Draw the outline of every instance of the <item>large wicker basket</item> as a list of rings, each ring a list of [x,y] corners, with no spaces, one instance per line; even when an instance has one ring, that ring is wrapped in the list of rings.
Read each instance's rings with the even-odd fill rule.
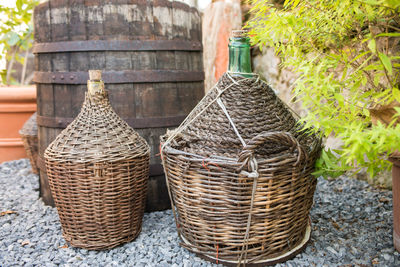
[[[275,94],[271,88],[255,76],[251,78],[244,78],[226,73],[217,84],[203,99],[177,130],[169,132],[162,139],[162,156],[178,232],[184,247],[212,261],[227,264],[255,264],[268,265],[291,258],[303,248],[310,237],[309,211],[312,205],[316,182],[316,178],[311,175],[321,148],[321,140],[314,135],[303,131],[292,113],[287,107]]]
[[[24,148],[29,159],[31,164],[32,170],[33,173],[38,174],[37,157],[38,159],[38,130],[37,126],[36,111],[24,124],[19,133],[21,136],[22,141],[23,139]]]
[[[110,104],[102,82],[97,78],[92,77],[81,112],[77,117],[49,146],[45,151],[46,167],[51,190],[58,212],[62,226],[64,238],[73,246],[89,249],[107,249],[132,240],[140,233],[145,204],[149,166],[149,147],[145,141],[115,113]],[[99,75],[93,72],[92,76]]]

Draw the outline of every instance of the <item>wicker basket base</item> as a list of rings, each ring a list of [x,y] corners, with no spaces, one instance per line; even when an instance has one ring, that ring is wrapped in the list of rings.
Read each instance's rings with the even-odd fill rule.
[[[252,263],[245,264],[246,267],[254,267],[269,266],[284,262],[293,258],[305,249],[311,236],[311,224],[310,220],[309,220],[305,233],[303,240],[295,247],[291,250],[277,257],[266,259]],[[193,251],[197,256],[213,263],[220,264],[227,266],[238,267],[238,262],[229,261],[217,260],[217,258],[206,255],[199,252]],[[191,245],[182,235],[181,237],[184,243]]]
[[[95,250],[99,251],[104,250],[109,250],[134,240],[138,237],[141,232],[141,226],[140,229],[134,233],[131,234],[126,236],[115,239],[111,241],[107,240],[102,243],[98,241],[94,242],[89,242],[86,240],[77,240],[72,238],[71,236],[67,235],[63,232],[63,234],[62,234],[64,238],[70,246],[89,250]]]

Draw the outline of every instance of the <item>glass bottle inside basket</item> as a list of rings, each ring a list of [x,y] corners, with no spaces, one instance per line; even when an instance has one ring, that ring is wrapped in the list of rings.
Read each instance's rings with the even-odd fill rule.
[[[250,39],[246,36],[247,31],[237,30],[232,32],[229,42],[229,58],[228,71],[232,73],[232,75],[237,75],[247,77],[252,77],[251,59],[250,50]]]

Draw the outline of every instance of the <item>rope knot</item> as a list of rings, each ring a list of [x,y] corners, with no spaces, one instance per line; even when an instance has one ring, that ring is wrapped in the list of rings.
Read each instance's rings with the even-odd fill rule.
[[[258,164],[256,159],[252,155],[248,158],[247,163],[249,172],[244,170],[241,170],[240,175],[242,175],[247,176],[247,177],[256,179],[259,177],[258,168]]]

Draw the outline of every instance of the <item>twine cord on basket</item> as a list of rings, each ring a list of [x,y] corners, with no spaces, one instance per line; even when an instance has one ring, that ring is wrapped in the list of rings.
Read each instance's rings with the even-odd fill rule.
[[[229,115],[229,114],[225,106],[220,98],[219,99],[218,97],[217,102],[221,108],[224,112],[230,123],[235,133],[241,142],[243,147],[247,146],[246,145],[245,141],[244,141],[236,127],[234,123]],[[217,88],[218,90],[218,87]]]
[[[240,172],[244,174],[245,174],[250,178],[254,178],[254,180],[252,190],[252,194],[250,206],[250,209],[247,222],[245,235],[244,242],[238,263],[238,266],[240,266],[242,261],[242,257],[244,262],[244,266],[246,264],[248,247],[249,235],[249,229],[250,231],[252,212],[254,203],[254,199],[257,187],[258,177],[259,177],[257,160],[252,156],[249,162],[251,173],[248,173],[244,171]],[[244,254],[244,258],[243,258],[243,254]]]
[[[210,106],[216,102],[224,113],[233,129],[236,135],[245,149],[246,144],[229,114],[225,106],[220,98],[222,94],[234,85],[240,85],[240,82],[253,79],[253,77],[249,78],[244,78],[238,82],[231,77],[230,72],[227,72],[227,76],[231,79],[232,83],[222,90],[218,87],[218,83],[209,91],[192,111],[185,119],[182,123],[167,139],[163,145],[160,152],[161,156],[166,146],[179,134],[194,121]],[[249,155],[248,162],[250,172],[245,171],[241,170],[240,174],[254,179],[252,191],[250,208],[247,223],[242,249],[238,263],[238,267],[240,265],[244,254],[244,262],[247,258],[248,243],[254,199],[256,191],[258,177],[259,177],[257,160],[255,159],[253,155]],[[197,114],[194,118],[187,122],[197,108],[208,96],[213,89],[216,89],[218,93],[214,100],[212,101]],[[175,207],[170,188],[168,181],[168,177],[166,169],[163,163],[164,174],[165,173],[167,187],[169,195],[171,202],[172,209],[175,221],[177,222],[177,218],[176,214]],[[259,80],[259,75],[255,74],[254,73],[254,77],[258,77],[255,82],[256,84]],[[237,72],[236,72],[233,74],[242,74]],[[180,231],[178,227],[179,236],[180,235]]]
[[[258,169],[258,165],[256,160],[252,154],[249,160],[249,168],[251,171],[250,173],[246,171],[242,170],[240,174],[246,176],[250,178],[254,178],[251,200],[250,208],[248,218],[245,235],[242,250],[238,262],[238,266],[240,266],[244,253],[244,261],[246,261],[247,257],[248,244],[250,225],[251,227],[251,220],[254,201],[254,197],[256,192],[257,184],[257,180],[259,176]],[[247,146],[236,127],[227,110],[221,99],[218,96],[217,102],[222,110],[229,121],[235,133],[241,142],[244,149]],[[229,74],[228,76],[234,83],[238,84]],[[217,86],[216,88],[220,93],[220,90]]]

